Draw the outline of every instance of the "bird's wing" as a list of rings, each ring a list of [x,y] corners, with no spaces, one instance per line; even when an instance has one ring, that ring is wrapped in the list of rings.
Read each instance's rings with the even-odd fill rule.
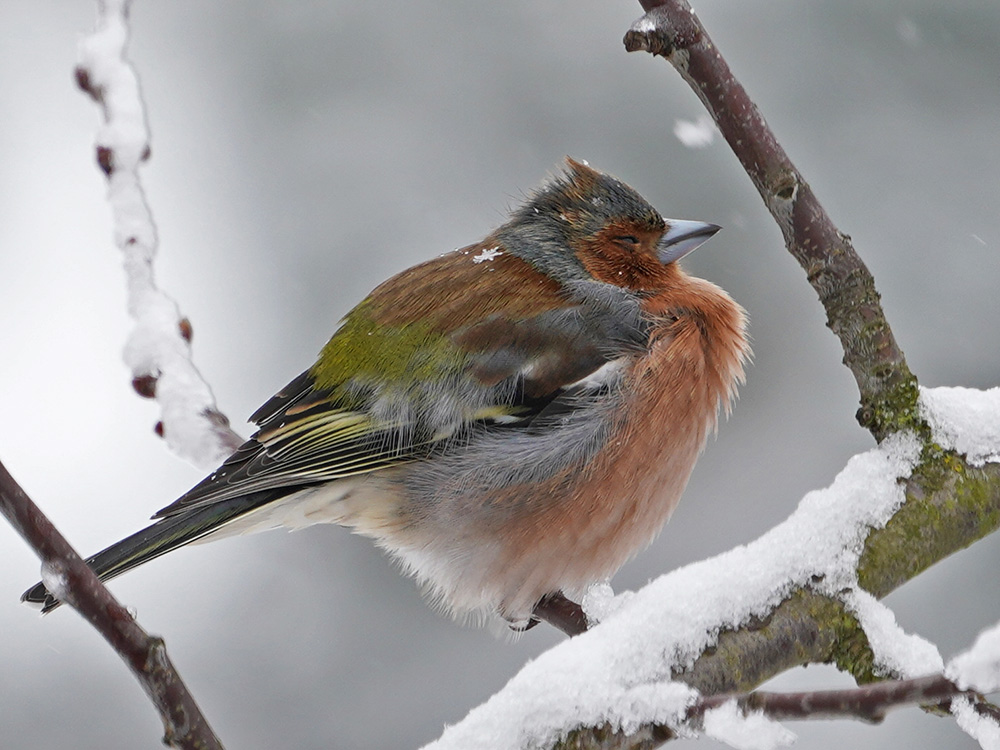
[[[261,429],[206,479],[153,518],[164,518],[243,495],[278,488],[296,489],[424,458],[460,446],[475,426],[500,429],[535,428],[579,404],[578,393],[598,389],[617,368],[609,365],[645,346],[648,334],[639,317],[638,302],[594,283],[569,288],[556,284],[515,256],[487,255],[487,269],[471,262],[468,247],[411,269],[381,285],[348,316],[323,351],[316,366],[298,376],[250,417]]]

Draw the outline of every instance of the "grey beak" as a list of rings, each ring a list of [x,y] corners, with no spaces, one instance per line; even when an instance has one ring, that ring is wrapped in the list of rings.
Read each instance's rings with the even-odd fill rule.
[[[683,257],[701,245],[719,231],[721,227],[714,224],[696,221],[675,220],[667,219],[668,230],[659,242],[658,251],[659,260],[664,264],[676,261]]]

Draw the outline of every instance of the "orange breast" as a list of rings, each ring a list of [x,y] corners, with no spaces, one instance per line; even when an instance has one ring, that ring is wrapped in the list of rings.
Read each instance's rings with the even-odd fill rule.
[[[529,610],[542,595],[559,590],[571,595],[595,581],[611,577],[623,563],[653,540],[677,505],[708,434],[715,426],[720,405],[726,408],[743,374],[742,363],[748,352],[743,311],[725,293],[710,283],[688,278],[684,296],[672,293],[672,309],[656,309],[664,322],[654,331],[650,353],[636,362],[625,384],[628,395],[609,440],[584,471],[556,476],[532,492],[558,498],[559,502],[538,503],[538,513],[526,515],[505,529],[503,551],[493,572],[505,594],[503,610],[513,614]],[[660,299],[648,302],[654,308]]]

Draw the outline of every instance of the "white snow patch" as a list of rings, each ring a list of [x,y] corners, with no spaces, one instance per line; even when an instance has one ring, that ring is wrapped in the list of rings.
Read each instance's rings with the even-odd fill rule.
[[[859,588],[853,588],[844,597],[845,603],[856,615],[869,641],[875,657],[875,665],[882,675],[899,679],[941,672],[945,664],[936,646],[920,636],[905,633],[899,626],[892,611],[869,593]]]
[[[67,580],[65,566],[61,560],[54,561],[44,561],[41,567],[41,580],[47,590],[56,598],[65,601],[67,598]]]
[[[713,143],[717,132],[715,124],[711,117],[706,114],[702,114],[694,121],[677,119],[672,132],[684,146],[694,149],[705,148]]]
[[[581,602],[581,606],[590,624],[602,622],[622,605],[625,600],[616,599],[613,589],[607,581],[590,585]]]
[[[650,722],[673,727],[679,726],[688,707],[697,697],[696,691],[680,682],[663,682],[652,684],[645,684],[626,689],[613,701],[607,714],[607,719],[627,734],[635,733],[643,724]]]
[[[980,633],[971,649],[956,657],[950,662],[945,673],[947,677],[963,689],[971,689],[984,693],[1000,691],[1000,622],[992,627]]]
[[[656,30],[656,22],[647,14],[640,18],[631,25],[631,30],[638,33],[648,33]]]
[[[704,714],[704,732],[708,736],[740,750],[769,750],[790,745],[795,741],[796,735],[780,724],[768,718],[760,711],[752,712],[744,716],[737,706],[735,701],[730,701]]]
[[[489,249],[485,249],[478,255],[472,258],[474,264],[491,261],[504,254],[498,247],[494,247]]]
[[[980,746],[985,750],[1000,750],[1000,726],[994,721],[977,713],[968,698],[961,697],[953,700],[951,709],[961,729],[979,742]]]
[[[944,447],[965,455],[968,462],[976,467],[986,463],[1000,461],[1000,387],[983,390],[960,387],[941,387],[930,389],[921,387],[919,400],[922,415],[932,428],[935,441]]]

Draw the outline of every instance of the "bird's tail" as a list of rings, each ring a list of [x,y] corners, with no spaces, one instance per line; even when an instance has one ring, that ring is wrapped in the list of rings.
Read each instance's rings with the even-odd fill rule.
[[[102,581],[106,581],[177,548],[203,538],[237,518],[286,494],[288,490],[267,490],[216,502],[200,507],[195,507],[161,519],[142,530],[116,543],[87,559],[87,563]],[[40,582],[22,594],[21,601],[40,606],[43,614],[57,608],[62,602],[46,589],[44,583]]]

